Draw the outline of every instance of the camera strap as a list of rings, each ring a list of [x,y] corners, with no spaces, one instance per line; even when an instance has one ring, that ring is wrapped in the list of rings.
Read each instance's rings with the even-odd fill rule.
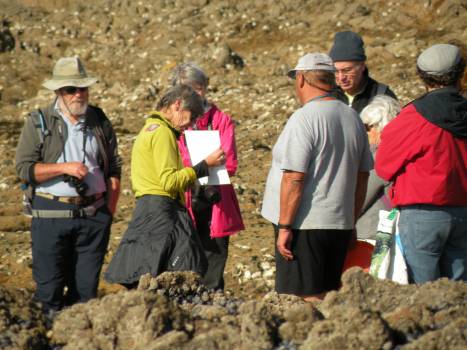
[[[212,122],[214,111],[214,110],[212,107],[210,111],[209,110],[208,119],[207,130],[211,130],[213,129],[212,126]]]
[[[83,154],[83,158],[82,163],[85,164],[86,154],[86,144],[87,138],[88,128],[86,124],[85,123],[81,129],[81,130],[83,134],[83,149],[82,147]]]
[[[211,108],[209,112],[208,113],[208,117],[207,130],[211,131],[213,129],[212,126],[212,122],[214,111],[215,110]],[[193,129],[195,130],[199,130],[198,126],[194,122]]]

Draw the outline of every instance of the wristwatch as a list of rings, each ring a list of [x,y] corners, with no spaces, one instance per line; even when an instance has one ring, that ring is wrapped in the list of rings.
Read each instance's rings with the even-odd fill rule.
[[[284,224],[278,223],[278,225],[277,225],[279,229],[292,229],[292,225],[290,224]]]

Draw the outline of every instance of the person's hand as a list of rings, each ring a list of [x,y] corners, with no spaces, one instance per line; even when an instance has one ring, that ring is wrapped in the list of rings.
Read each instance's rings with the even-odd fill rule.
[[[88,171],[88,167],[82,163],[80,162],[66,162],[68,163],[63,163],[64,168],[63,172],[68,175],[73,176],[81,180],[87,175]]]
[[[294,258],[291,251],[291,244],[292,242],[293,234],[291,229],[279,229],[278,237],[277,240],[276,245],[279,252],[286,260],[290,261]]]
[[[223,164],[225,161],[224,151],[220,148],[213,152],[214,153],[209,154],[205,160],[209,168],[210,167],[217,166]]]

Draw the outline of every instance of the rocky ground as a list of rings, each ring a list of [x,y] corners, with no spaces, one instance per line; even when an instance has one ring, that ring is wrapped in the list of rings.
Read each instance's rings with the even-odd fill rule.
[[[467,310],[465,306],[467,295],[467,284],[444,279],[421,286],[410,285],[400,286],[392,282],[376,280],[358,268],[352,268],[343,275],[342,288],[327,295],[324,301],[314,304],[306,303],[299,297],[268,293],[260,300],[237,298],[232,293],[208,290],[199,282],[199,277],[193,273],[165,273],[155,278],[144,276],[137,291],[112,293],[84,304],[77,304],[56,315],[54,321],[43,316],[26,295],[0,287],[0,347],[8,349],[96,349],[124,350],[129,349],[269,349],[285,350],[300,349],[460,349],[465,349],[467,342]]]
[[[40,344],[66,345],[70,348],[92,348],[70,342],[61,339],[56,330],[67,330],[65,312],[53,326],[55,331],[45,338],[52,325],[50,320],[41,320],[27,299],[32,289],[29,223],[21,214],[20,191],[14,168],[14,151],[26,112],[48,103],[53,95],[39,85],[50,73],[54,63],[61,56],[80,55],[89,72],[99,77],[101,82],[91,89],[91,101],[106,110],[118,133],[120,151],[125,162],[121,198],[113,227],[107,263],[115,249],[129,220],[134,204],[129,178],[130,151],[133,139],[143,124],[145,113],[152,109],[165,86],[171,69],[179,62],[194,61],[201,65],[210,76],[209,98],[236,120],[239,172],[232,180],[236,188],[247,229],[232,238],[226,275],[228,298],[247,300],[244,311],[216,311],[218,316],[206,316],[170,303],[165,296],[142,296],[142,292],[113,294],[119,287],[102,283],[99,292],[105,298],[71,309],[78,315],[121,302],[135,303],[149,318],[151,305],[160,305],[166,314],[157,316],[154,327],[175,322],[178,326],[141,329],[142,334],[159,334],[156,339],[144,338],[138,346],[157,349],[176,344],[187,348],[204,347],[214,334],[195,331],[185,324],[197,325],[194,319],[200,318],[202,327],[229,323],[237,337],[221,329],[216,333],[224,346],[247,347],[238,337],[239,332],[249,340],[264,331],[264,342],[255,348],[296,347],[316,348],[308,339],[320,339],[331,348],[351,347],[361,349],[365,335],[358,327],[367,322],[378,324],[378,335],[374,348],[396,348],[414,339],[429,338],[433,349],[446,349],[446,338],[466,340],[465,285],[441,282],[425,287],[400,287],[385,284],[380,295],[372,295],[380,286],[368,281],[358,287],[351,283],[332,302],[353,307],[365,294],[369,301],[393,297],[396,304],[345,312],[335,319],[321,310],[300,314],[299,326],[287,336],[278,333],[287,318],[284,313],[257,312],[273,287],[274,265],[271,227],[259,216],[264,183],[270,162],[270,151],[287,118],[297,106],[292,85],[284,75],[305,52],[329,51],[335,31],[351,29],[361,33],[365,41],[369,68],[373,77],[391,86],[403,105],[424,91],[415,74],[414,63],[419,52],[433,43],[455,43],[467,50],[467,4],[465,0],[390,1],[366,0],[344,0],[329,2],[314,0],[271,1],[161,0],[156,1],[102,0],[78,3],[67,0],[0,0],[0,285],[0,329],[13,329],[14,334],[22,334],[23,343],[0,340],[0,347],[39,348]],[[348,325],[348,331],[361,340],[334,339],[341,331],[337,324]],[[250,329],[240,321],[242,317],[264,325],[263,330]],[[91,334],[87,328],[95,322],[77,315],[83,327],[81,334]],[[452,304],[445,295],[451,289],[460,293]],[[8,311],[10,305],[18,300],[22,314]],[[430,348],[412,341],[406,348]],[[443,306],[432,301],[442,297],[450,303]],[[417,300],[412,297],[425,291],[429,297]],[[115,336],[117,327],[126,328],[126,324],[109,326]],[[94,349],[108,348],[96,339]],[[416,310],[411,308],[414,304],[400,302],[408,299],[417,302]],[[323,320],[310,329],[307,324]],[[114,349],[122,345],[113,339]],[[399,318],[404,320],[404,325],[398,325]],[[400,305],[398,312],[390,308]],[[286,305],[300,303],[296,300]]]

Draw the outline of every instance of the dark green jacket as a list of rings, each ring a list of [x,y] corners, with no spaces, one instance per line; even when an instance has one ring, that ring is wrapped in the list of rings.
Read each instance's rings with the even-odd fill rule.
[[[63,151],[65,143],[67,139],[67,127],[61,116],[54,110],[55,102],[42,110],[48,134],[44,135],[42,144],[40,136],[39,118],[30,115],[26,120],[20,136],[16,152],[16,170],[18,175],[22,181],[35,185],[37,184],[34,174],[34,167],[36,163],[55,163]],[[118,154],[117,139],[114,131],[110,122],[101,109],[93,106],[89,106],[85,116],[86,124],[93,132],[97,140],[99,152],[98,161],[106,179],[111,177],[120,178],[121,174],[121,160]]]

